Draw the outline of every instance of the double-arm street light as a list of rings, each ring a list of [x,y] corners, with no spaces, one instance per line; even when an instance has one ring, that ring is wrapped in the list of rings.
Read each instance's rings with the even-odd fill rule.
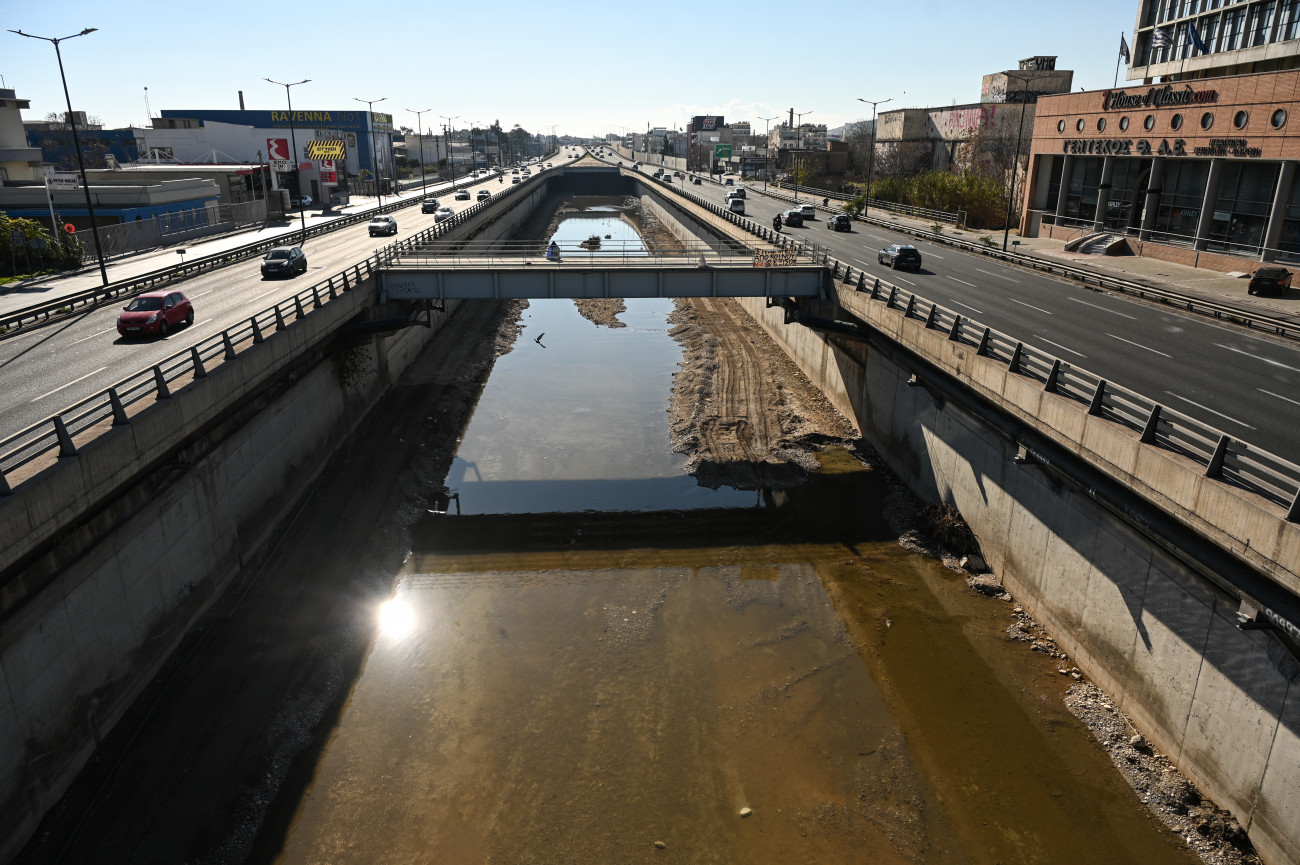
[[[427,196],[427,191],[425,173],[425,164],[424,145],[422,133],[422,114],[432,110],[433,109],[416,110],[406,109],[410,113],[415,113],[417,116],[417,137],[419,141],[420,153],[421,175],[422,197]]]
[[[374,100],[367,100],[354,97],[354,100],[368,104],[370,133],[372,148],[372,156],[374,167],[374,175],[378,207],[382,208],[382,188],[379,171],[379,158],[375,135],[373,105],[386,100],[386,97]]]
[[[1004,234],[1003,251],[1007,251],[1012,204],[1014,200],[1016,181],[1019,170],[1019,160],[1026,102],[1021,101],[1019,128],[1016,147],[1013,159],[1012,173],[1004,226]],[[1007,73],[1003,73],[1005,77],[1023,82],[1028,85],[1031,79],[1022,76],[1018,76]],[[1069,179],[1064,178],[1067,184]]]
[[[68,113],[67,120],[71,128],[74,148],[82,184],[103,285],[108,286],[108,279],[99,235],[83,159],[72,108],[59,46],[61,41],[96,32],[97,28],[87,28],[82,31],[67,37],[56,38],[37,36],[17,30],[8,31],[18,35],[50,42],[55,48]],[[58,226],[51,224],[52,237],[58,235]]]
[[[285,87],[290,122],[292,155],[294,171],[299,197],[303,195],[302,181],[299,167],[301,158],[296,148],[296,142],[295,125],[290,92],[290,87],[302,84],[309,83],[310,79],[305,79],[299,82],[287,83],[279,82],[268,78],[264,78],[267,82]],[[300,204],[299,208],[302,237],[299,245],[305,245],[306,238],[305,217],[305,207]]]
[[[781,115],[775,115],[771,117],[761,117],[757,119],[765,121],[765,147],[766,161],[764,175],[764,190],[766,193],[768,178],[772,172],[772,160],[770,142],[770,121],[779,117]]]
[[[438,115],[447,122],[444,127],[446,131],[447,159],[451,176],[450,179],[454,186],[455,181],[454,162],[452,147],[452,135],[453,131],[451,125],[452,121],[459,118],[459,116],[446,116]]]
[[[877,105],[892,101],[892,97],[888,99],[874,101],[861,98],[857,100],[873,106],[867,180],[862,214],[866,216],[869,209],[872,177],[874,166],[876,131]]]

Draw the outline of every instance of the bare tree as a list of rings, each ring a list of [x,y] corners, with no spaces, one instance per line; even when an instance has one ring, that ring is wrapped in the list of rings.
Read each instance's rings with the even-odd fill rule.
[[[926,141],[904,141],[900,142],[879,142],[876,147],[874,175],[878,177],[898,177],[903,178],[915,176],[932,168],[933,155],[931,142]]]

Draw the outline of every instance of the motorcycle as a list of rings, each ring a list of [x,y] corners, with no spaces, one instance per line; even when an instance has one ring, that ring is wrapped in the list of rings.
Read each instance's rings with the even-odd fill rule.
[[[776,232],[780,233],[782,229],[782,221],[779,215],[773,219],[773,227]]]

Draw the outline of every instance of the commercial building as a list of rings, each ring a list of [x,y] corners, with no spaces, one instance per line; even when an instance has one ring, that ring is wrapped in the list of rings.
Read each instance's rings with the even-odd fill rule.
[[[1295,178],[1300,152],[1300,41],[1295,23],[1300,0],[1223,4],[1141,0],[1133,63],[1127,77],[1142,81],[1119,88],[1040,98],[1027,183],[1020,203],[1023,232],[1029,236],[1075,237],[1096,233],[1096,246],[1222,271],[1249,270],[1251,260],[1300,262],[1300,187]]]
[[[40,149],[29,145],[21,117],[21,110],[30,108],[30,101],[16,98],[15,90],[10,89],[0,89],[0,187],[12,182],[37,182],[36,170],[43,162]]]

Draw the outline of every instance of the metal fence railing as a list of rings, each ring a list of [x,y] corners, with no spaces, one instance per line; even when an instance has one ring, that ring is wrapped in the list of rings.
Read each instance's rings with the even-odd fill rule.
[[[107,286],[90,289],[0,315],[0,339],[24,332],[32,327],[45,325],[143,291],[158,289],[186,279],[262,255],[274,247],[295,242],[304,235],[308,238],[321,236],[343,228],[369,221],[375,214],[392,212],[419,204],[420,198],[388,201],[382,206],[340,216],[324,224],[307,228],[305,232],[259,240],[239,247],[159,269],[149,273],[111,283]],[[472,178],[458,178],[456,188],[480,182]],[[447,186],[437,190],[438,194],[450,191],[453,187]]]
[[[913,206],[884,200],[870,199],[868,203],[868,210],[882,210],[937,222],[961,225],[965,220],[964,211],[950,212]],[[811,198],[827,198],[836,202],[846,203],[854,199],[854,195],[828,190],[796,185],[783,181],[771,185],[777,188],[795,190],[806,194]],[[795,200],[794,198],[769,190],[767,194],[787,200]]]

